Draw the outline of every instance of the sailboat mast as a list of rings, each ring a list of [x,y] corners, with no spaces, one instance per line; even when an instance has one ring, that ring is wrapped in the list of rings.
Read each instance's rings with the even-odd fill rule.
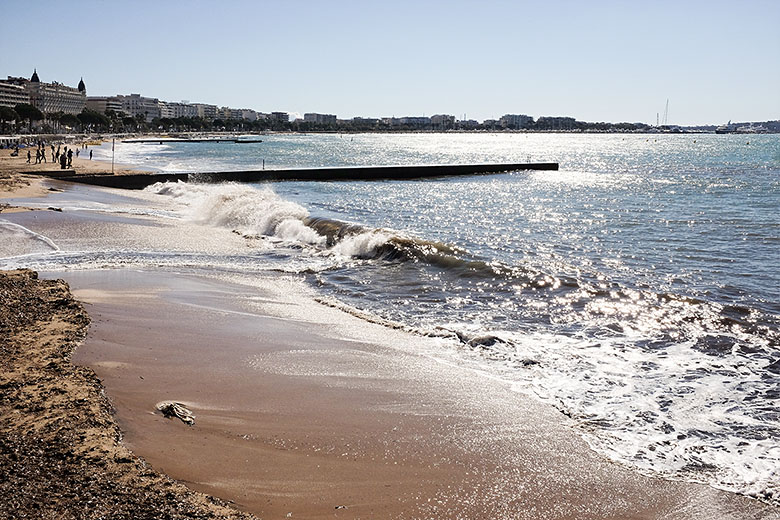
[[[668,113],[669,103],[669,99],[667,99],[666,102],[663,120],[663,125],[666,126],[668,125]]]

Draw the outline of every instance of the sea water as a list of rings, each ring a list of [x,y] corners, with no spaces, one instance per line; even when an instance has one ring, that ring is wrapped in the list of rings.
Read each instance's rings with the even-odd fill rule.
[[[155,216],[229,228],[245,238],[249,253],[225,257],[117,250],[99,253],[107,266],[147,256],[151,265],[175,267],[179,262],[224,270],[275,270],[294,274],[317,291],[322,301],[360,315],[384,320],[416,332],[450,338],[441,354],[510,382],[517,391],[534,394],[571,417],[592,448],[619,462],[648,473],[702,482],[780,504],[780,135],[375,134],[271,135],[254,144],[204,143],[116,144],[116,161],[163,171],[189,172],[315,166],[557,161],[561,170],[407,181],[228,184],[161,183],[148,188],[144,196],[169,204]],[[31,267],[68,256],[53,250],[47,256],[27,255],[24,261]],[[111,146],[95,148],[95,158],[111,159]]]

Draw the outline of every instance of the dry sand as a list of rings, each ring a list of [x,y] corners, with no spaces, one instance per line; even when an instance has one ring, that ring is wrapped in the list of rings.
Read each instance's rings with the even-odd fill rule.
[[[0,149],[0,200],[12,197],[17,198],[44,197],[49,190],[43,186],[44,173],[51,172],[58,174],[76,175],[85,174],[111,174],[111,162],[89,159],[89,148],[80,150],[80,157],[72,156],[72,168],[63,171],[58,164],[52,164],[50,148],[47,148],[47,163],[34,164],[35,148],[30,148],[32,155],[32,161],[28,165],[26,154],[28,149],[20,149],[18,157],[11,157],[12,149]],[[148,171],[123,164],[114,164],[114,174],[118,175],[144,173]],[[80,147],[79,142],[66,145],[72,147]]]
[[[30,148],[33,157],[31,163],[27,164],[26,149],[20,149],[18,157],[11,157],[12,149],[0,149],[0,213],[34,210],[32,208],[14,205],[2,202],[3,199],[14,198],[27,198],[44,197],[51,191],[56,191],[56,189],[47,187],[45,172],[52,172],[56,175],[64,172],[68,175],[91,174],[111,174],[111,162],[89,159],[89,148],[80,150],[80,157],[73,156],[71,169],[61,170],[59,165],[51,162],[50,147],[48,151],[48,163],[34,164],[35,149]],[[130,166],[121,164],[114,164],[114,175],[120,175],[146,173],[150,172]],[[67,146],[79,147],[80,143],[74,143]]]
[[[0,191],[8,191],[8,180],[15,175],[38,175],[42,172],[53,172],[57,174],[64,173],[68,175],[91,174],[111,174],[111,161],[89,160],[89,148],[85,149],[80,148],[80,142],[61,145],[61,149],[67,146],[74,149],[74,154],[72,158],[72,168],[62,170],[59,164],[51,163],[51,150],[47,146],[47,163],[34,164],[35,160],[35,148],[29,148],[32,155],[32,161],[28,165],[26,154],[28,149],[20,149],[18,157],[11,157],[11,150],[6,149],[0,150]],[[116,163],[114,167],[114,174],[118,175],[145,172],[145,170],[122,164]],[[80,156],[76,158],[75,153],[77,147],[80,151]]]

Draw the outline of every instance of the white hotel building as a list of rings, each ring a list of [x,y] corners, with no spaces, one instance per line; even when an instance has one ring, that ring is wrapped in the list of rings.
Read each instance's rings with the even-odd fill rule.
[[[121,95],[116,96],[122,104],[122,111],[131,116],[136,117],[140,115],[144,116],[146,122],[151,122],[153,119],[161,117],[160,99],[143,97],[138,94],[130,94],[129,96]]]
[[[45,114],[52,114],[60,112],[74,114],[82,112],[86,105],[86,89],[82,78],[76,89],[57,82],[47,83],[41,82],[36,69],[30,79],[9,77],[2,85],[3,98],[2,102],[3,106],[8,106],[7,103],[13,103],[13,107],[19,103],[29,103]],[[16,86],[21,87],[26,94],[26,98],[20,95],[20,90]]]

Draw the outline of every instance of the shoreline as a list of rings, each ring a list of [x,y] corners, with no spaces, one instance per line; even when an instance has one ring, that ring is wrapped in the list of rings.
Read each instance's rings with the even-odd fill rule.
[[[95,328],[74,359],[96,370],[114,400],[127,445],[155,467],[199,491],[225,498],[256,514],[264,516],[318,518],[335,515],[346,518],[387,517],[438,518],[556,518],[739,519],[780,518],[776,508],[704,485],[645,476],[612,462],[591,450],[559,411],[514,391],[505,383],[457,366],[440,363],[425,355],[427,339],[374,324],[313,302],[300,309],[284,299],[285,288],[268,281],[261,289],[220,281],[198,273],[110,271],[65,273],[95,317]],[[162,400],[182,401],[196,416],[193,429],[149,412]],[[208,453],[182,461],[181,456],[206,449]]]
[[[390,336],[401,337],[401,343],[419,340],[378,327],[367,327],[336,311],[313,323],[299,316],[231,304],[238,293],[244,303],[261,300],[272,309],[294,309],[281,293],[254,291],[199,276],[183,276],[164,271],[116,271],[112,274],[97,270],[54,274],[69,279],[77,297],[88,305],[93,327],[74,357],[97,371],[114,405],[116,419],[127,446],[153,466],[197,490],[215,493],[245,506],[252,495],[257,512],[299,516],[377,516],[450,517],[487,514],[516,518],[780,518],[777,509],[740,496],[700,485],[650,478],[610,462],[589,449],[561,414],[487,380],[458,379],[457,370],[440,366],[405,377],[410,366],[420,368],[429,360],[389,346]],[[154,413],[154,404],[168,398],[186,402],[197,415],[194,429]],[[85,226],[77,214],[48,214],[34,224],[45,235],[63,222]],[[476,416],[473,398],[489,387],[502,402],[488,402]],[[344,500],[332,491],[338,487],[357,499]],[[204,377],[210,371],[231,384],[221,388],[221,379]],[[29,226],[32,216],[10,215]],[[283,477],[279,472],[288,468],[294,472]],[[313,472],[312,459],[322,467]],[[237,331],[254,331],[243,338]],[[343,329],[357,330],[351,338]]]

